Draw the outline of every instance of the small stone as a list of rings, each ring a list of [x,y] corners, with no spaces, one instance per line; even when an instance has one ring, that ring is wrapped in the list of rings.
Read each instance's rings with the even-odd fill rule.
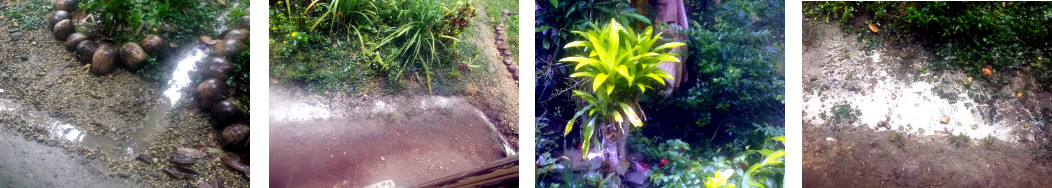
[[[940,123],[943,124],[948,124],[949,122],[949,117],[944,115],[940,120]]]
[[[973,130],[977,130],[978,126],[979,125],[973,124],[972,123],[971,127]]]

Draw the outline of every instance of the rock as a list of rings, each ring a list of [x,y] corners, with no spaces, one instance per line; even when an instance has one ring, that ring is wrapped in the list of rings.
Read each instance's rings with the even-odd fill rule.
[[[176,164],[185,166],[192,165],[199,159],[207,156],[207,153],[197,149],[184,147],[178,147],[176,152],[171,155],[170,161]]]
[[[199,84],[197,88],[196,88],[199,99],[199,104],[202,109],[210,109],[216,101],[218,101],[220,97],[229,94],[228,87],[225,83],[217,79],[211,78],[213,79],[207,79]]]
[[[68,51],[76,51],[78,43],[88,39],[87,35],[86,35],[79,33],[73,33],[66,37],[66,41],[64,45]]]
[[[221,185],[223,185],[222,180],[219,178],[217,177],[210,180],[204,181],[199,184],[198,184],[197,188],[221,188]]]
[[[48,21],[47,29],[48,27],[49,31],[53,31],[53,27],[59,22],[63,20],[71,19],[71,13],[70,15],[68,11],[59,10],[54,12],[46,14]]]
[[[246,16],[248,15],[240,17],[237,21],[237,23],[235,28],[242,29],[250,29],[250,16]]]
[[[245,50],[246,46],[241,41],[237,40],[224,40],[214,46],[214,53],[216,56],[225,57],[241,54]]]
[[[212,118],[216,126],[217,125],[226,125],[239,119],[241,115],[239,108],[241,106],[240,102],[232,98],[228,98],[217,103],[212,107],[211,112]],[[219,128],[224,128],[222,127],[216,127]]]
[[[504,58],[503,63],[507,66],[511,66],[513,62],[511,58]]]
[[[889,130],[891,129],[889,123],[886,121],[880,121],[879,123],[878,121],[877,128],[882,128],[880,127],[887,128]]]
[[[944,115],[940,120],[940,123],[943,124],[948,124],[949,122],[949,117]]]
[[[78,44],[76,49],[77,55],[77,60],[83,63],[89,63],[91,60],[94,54],[97,50],[98,46],[96,42],[89,40],[84,40]]]
[[[130,70],[137,70],[146,59],[147,57],[143,49],[137,44],[133,42],[128,42],[122,45],[119,52],[122,64]]]
[[[507,68],[509,72],[512,72],[510,73],[514,74],[518,71],[517,70],[516,66],[508,66],[508,68]]]
[[[104,43],[100,45],[93,55],[90,70],[90,72],[98,76],[100,76],[108,74],[114,70],[116,66],[117,52],[113,44],[109,43]]]
[[[245,146],[245,141],[247,141],[249,136],[250,130],[249,126],[242,124],[233,124],[235,125],[228,126],[224,129],[221,135],[223,142],[224,147],[231,148],[236,148],[240,147]]]
[[[13,32],[10,36],[12,41],[19,41],[17,40],[21,39],[22,33],[20,32]],[[48,27],[50,28],[48,29],[54,29],[52,28]]]
[[[248,30],[242,29],[235,29],[227,31],[223,37],[223,39],[227,40],[231,40],[244,41],[248,39],[250,34]]]
[[[68,36],[73,33],[74,33],[74,27],[71,20],[67,19],[60,21],[54,25],[53,34],[56,39],[60,41],[65,41]]]
[[[220,156],[223,163],[229,167],[235,170],[243,173],[247,176],[250,176],[249,161],[246,157],[239,154],[231,153],[227,153]]]
[[[179,179],[196,179],[199,175],[198,173],[192,170],[177,166],[170,166],[164,169],[165,173],[166,172],[174,178]]]
[[[148,165],[152,164],[151,158],[143,154],[139,154],[134,158],[139,161],[147,164]]]
[[[509,51],[504,51],[500,53],[504,56],[510,56],[511,54],[511,52]]]
[[[73,0],[57,0],[55,3],[56,10],[66,11],[69,12],[73,12],[77,7],[77,1]]]
[[[225,58],[221,57],[213,57],[207,61],[201,73],[204,79],[208,79],[213,78],[221,80],[225,80],[234,69],[234,64],[229,61]]]
[[[151,34],[143,38],[141,44],[143,49],[147,54],[157,56],[161,56],[165,55],[168,50],[168,42],[163,39],[157,35]]]

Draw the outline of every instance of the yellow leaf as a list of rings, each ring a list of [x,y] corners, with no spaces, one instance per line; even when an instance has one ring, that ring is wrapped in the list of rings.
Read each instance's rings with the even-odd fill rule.
[[[868,24],[870,30],[874,32],[875,33],[877,33],[879,30],[876,25],[875,25],[871,23]]]

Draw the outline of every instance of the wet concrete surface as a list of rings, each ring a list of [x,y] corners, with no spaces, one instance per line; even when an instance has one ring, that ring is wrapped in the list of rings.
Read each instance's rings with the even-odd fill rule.
[[[361,187],[391,179],[397,186],[412,186],[475,168],[514,154],[506,140],[482,112],[463,99],[455,97],[431,96],[389,96],[361,98],[332,104],[330,99],[272,87],[270,125],[270,185],[278,187],[332,187],[336,185]]]

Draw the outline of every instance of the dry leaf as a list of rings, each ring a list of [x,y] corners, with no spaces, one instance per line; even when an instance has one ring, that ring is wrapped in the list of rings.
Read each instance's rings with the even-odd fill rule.
[[[211,45],[213,45],[219,42],[219,40],[215,40],[211,37],[207,35],[201,35],[200,38],[202,42]]]
[[[993,76],[993,70],[990,66],[986,66],[982,69],[982,73],[988,76]]]
[[[874,24],[870,23],[869,25],[868,23],[869,29],[875,33],[877,33],[879,30]]]

